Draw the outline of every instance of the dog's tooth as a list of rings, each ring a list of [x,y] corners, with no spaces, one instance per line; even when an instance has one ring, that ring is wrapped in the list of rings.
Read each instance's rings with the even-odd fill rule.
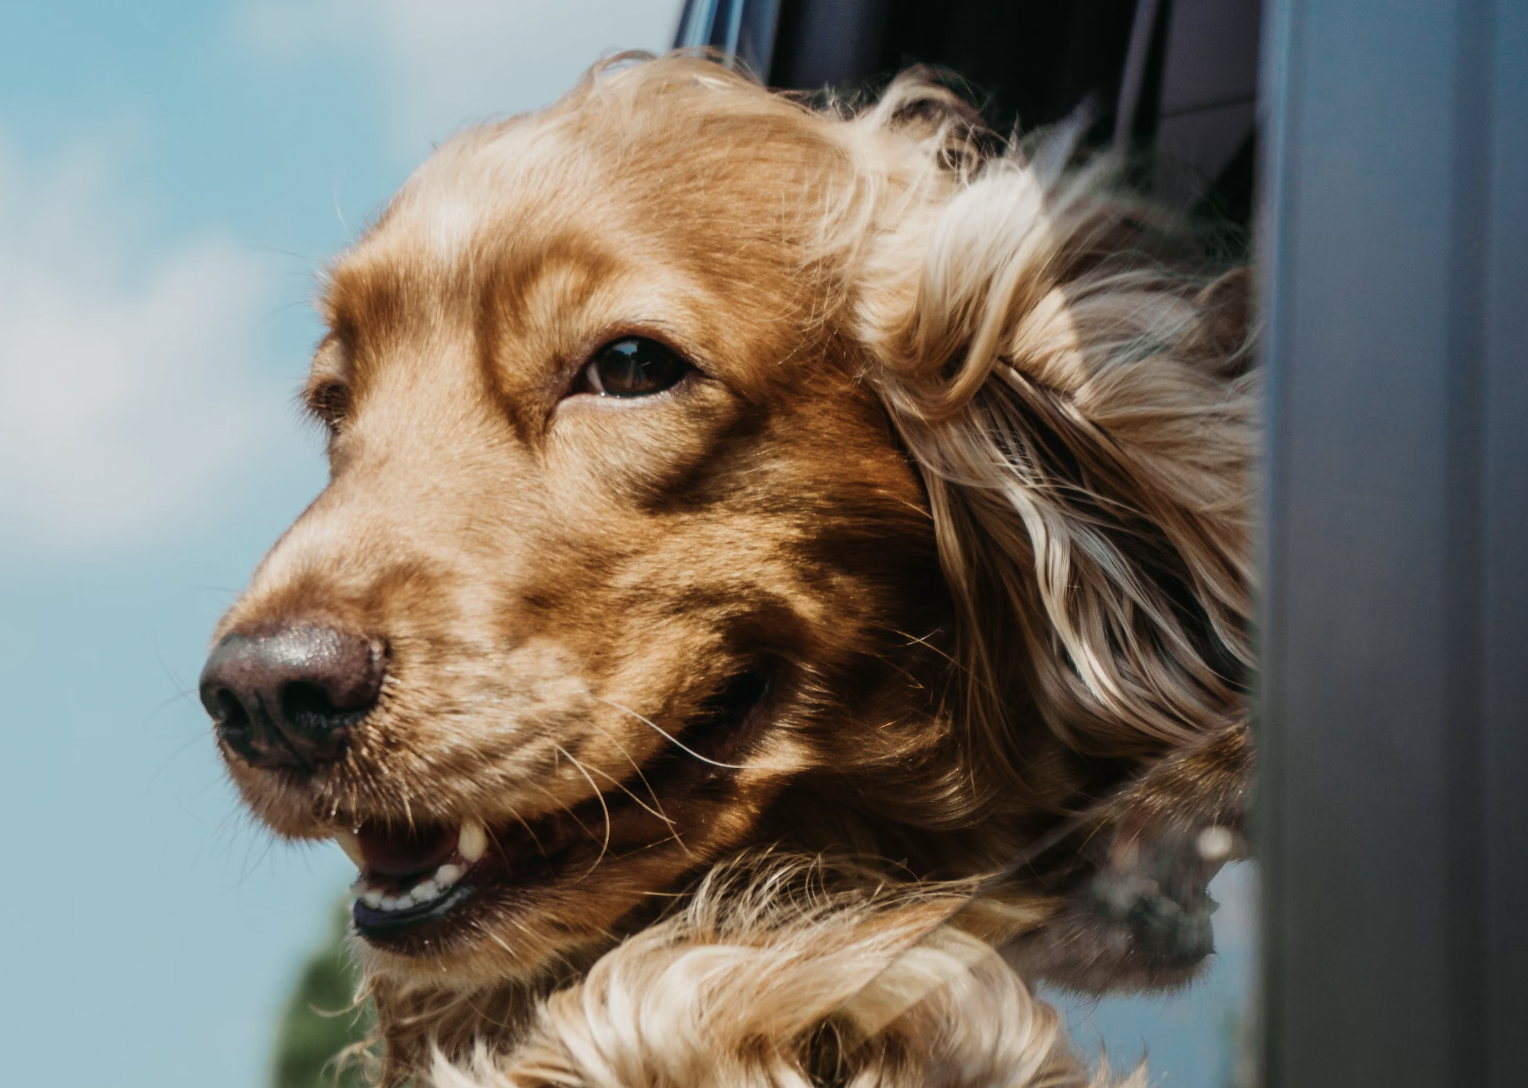
[[[478,861],[486,852],[487,844],[486,828],[480,820],[469,819],[464,822],[459,833],[457,851],[469,863]]]
[[[379,905],[383,911],[395,911],[405,904],[405,900],[389,896],[383,896]]]
[[[441,865],[433,876],[434,883],[443,888],[451,886],[466,872],[462,867],[449,863]]]
[[[384,898],[383,893],[375,889],[368,889],[361,896],[362,901],[369,907],[373,909],[381,909]]]
[[[441,894],[441,888],[432,880],[426,880],[413,888],[409,894],[415,904],[427,902],[436,898]]]
[[[354,832],[348,829],[338,829],[333,834],[333,838],[360,870],[365,870],[366,864],[360,848],[358,839]]]

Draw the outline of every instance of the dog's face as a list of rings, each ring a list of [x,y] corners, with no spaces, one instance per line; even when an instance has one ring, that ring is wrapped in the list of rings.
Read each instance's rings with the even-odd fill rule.
[[[1084,187],[1045,208],[1044,185],[1010,163],[971,184],[937,114],[949,97],[925,87],[915,110],[886,106],[854,123],[813,114],[700,62],[670,59],[586,85],[548,113],[461,135],[435,154],[330,274],[307,402],[330,431],[331,484],[274,548],[221,626],[201,687],[232,776],[253,811],[282,836],[338,839],[362,869],[354,917],[375,979],[460,990],[520,982],[587,959],[656,914],[714,861],[745,846],[854,853],[911,882],[968,879],[999,868],[1043,832],[1165,753],[1190,753],[1157,788],[1148,782],[1079,828],[1091,845],[1026,892],[1058,936],[1023,953],[1050,975],[1097,987],[1179,980],[1207,951],[1203,884],[1213,867],[1166,861],[1148,884],[1190,939],[1169,941],[1093,877],[1140,853],[1115,834],[1170,823],[1173,841],[1193,842],[1201,823],[1236,819],[1246,751],[1194,745],[1244,711],[1247,399],[1232,366],[1246,323],[1219,332],[1181,277],[1116,268],[1100,250],[1129,216]]]
[[[356,836],[364,870],[357,930],[396,962],[492,976],[530,969],[596,941],[725,848],[748,842],[772,797],[806,769],[886,757],[885,731],[931,695],[887,664],[944,614],[931,523],[922,489],[876,401],[802,289],[789,247],[756,244],[758,208],[738,198],[751,182],[777,193],[802,186],[800,164],[780,163],[771,179],[728,177],[725,158],[704,184],[672,184],[658,168],[682,153],[661,144],[567,147],[533,123],[463,140],[425,168],[332,274],[324,304],[330,327],[308,380],[308,401],[331,428],[332,482],[272,552],[219,630],[238,650],[232,670],[316,631],[370,651],[332,667],[379,675],[375,706],[341,706],[350,676],[278,674],[266,706],[222,723],[231,774],[256,814],[287,837]],[[336,705],[294,709],[303,686]],[[695,222],[707,223],[708,246],[694,245]],[[303,728],[333,737],[305,747]]]

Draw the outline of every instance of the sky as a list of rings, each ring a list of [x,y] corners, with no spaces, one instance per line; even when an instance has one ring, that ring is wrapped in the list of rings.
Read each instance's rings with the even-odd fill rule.
[[[294,399],[319,328],[310,304],[316,274],[440,140],[468,122],[542,106],[570,87],[584,68],[615,48],[664,49],[681,6],[674,0],[13,0],[0,6],[0,810],[17,890],[0,898],[0,1041],[8,1083],[125,1088],[256,1088],[264,1083],[276,1010],[354,870],[336,849],[279,845],[244,818],[220,768],[194,688],[211,629],[266,548],[324,484],[320,437],[298,417]],[[1250,965],[1249,874],[1227,876],[1223,963],[1186,998],[1071,1004],[1078,1040],[1133,1062],[1147,1042],[1169,1088],[1209,1088],[1223,1061],[1224,1014],[1244,988]]]

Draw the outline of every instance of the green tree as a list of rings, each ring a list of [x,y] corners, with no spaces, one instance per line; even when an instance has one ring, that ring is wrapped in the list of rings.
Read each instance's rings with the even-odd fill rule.
[[[341,1056],[350,1048],[365,1041],[375,1022],[375,1012],[369,1000],[357,1005],[355,1000],[360,974],[347,939],[349,913],[348,901],[335,909],[324,942],[306,961],[280,1019],[270,1083],[273,1088],[362,1088],[369,1083],[359,1053],[354,1052],[342,1061]]]

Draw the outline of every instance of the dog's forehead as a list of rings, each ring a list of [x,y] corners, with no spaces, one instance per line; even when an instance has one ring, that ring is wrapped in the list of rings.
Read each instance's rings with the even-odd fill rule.
[[[377,221],[330,269],[321,305],[332,328],[345,340],[363,339],[376,344],[429,337],[448,325],[459,331],[482,332],[484,318],[499,319],[502,302],[542,297],[549,291],[568,300],[588,294],[595,280],[612,287],[623,281],[622,239],[628,228],[616,202],[593,200],[568,178],[589,178],[589,158],[547,126],[520,121],[472,130],[450,140],[407,181]],[[580,170],[569,160],[583,160]]]
[[[536,239],[577,227],[605,236],[638,234],[649,244],[673,243],[694,261],[735,259],[744,247],[784,254],[781,242],[820,226],[822,187],[840,158],[816,123],[793,111],[742,112],[697,93],[686,107],[661,99],[620,104],[590,92],[544,111],[464,131],[444,143],[407,181],[351,255],[359,258],[384,248],[395,258],[400,249],[447,264],[481,256],[484,245],[512,243],[523,252],[533,250]]]
[[[813,310],[802,289],[800,240],[782,207],[807,203],[788,191],[804,184],[801,169],[725,150],[700,153],[682,126],[665,123],[622,129],[593,112],[547,117],[533,116],[465,132],[445,144],[410,178],[375,225],[331,271],[324,305],[332,326],[375,343],[419,338],[446,325],[476,338],[486,332],[536,345],[543,361],[587,347],[586,338],[607,334],[669,332],[678,347],[725,363],[726,344],[769,339],[780,357],[793,354],[787,339],[797,310]],[[763,194],[749,188],[762,178]]]
[[[468,255],[470,247],[510,231],[522,239],[557,218],[556,203],[577,195],[569,181],[590,171],[590,152],[573,146],[555,127],[533,118],[518,118],[499,125],[471,129],[448,140],[411,175],[352,254],[365,257],[372,250],[407,248],[419,256],[431,255],[443,264],[454,264]]]

